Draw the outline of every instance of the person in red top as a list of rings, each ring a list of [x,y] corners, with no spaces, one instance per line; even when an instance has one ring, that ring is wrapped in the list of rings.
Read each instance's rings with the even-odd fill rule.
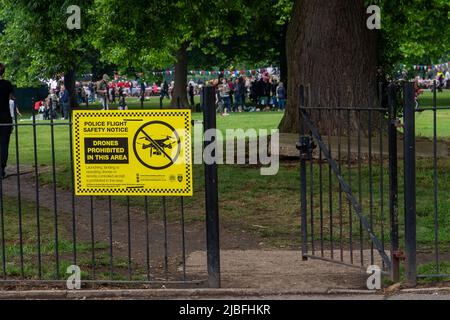
[[[110,102],[112,103],[116,103],[116,85],[114,81],[111,81],[108,86],[109,90]]]
[[[152,91],[153,95],[157,95],[159,94],[158,85],[157,87],[156,83],[153,83],[152,87]]]
[[[131,85],[129,81],[126,81],[124,85],[126,94],[128,97],[130,94],[131,88],[130,90],[131,86]]]

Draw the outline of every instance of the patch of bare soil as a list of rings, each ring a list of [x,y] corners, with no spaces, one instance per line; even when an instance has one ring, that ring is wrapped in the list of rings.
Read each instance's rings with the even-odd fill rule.
[[[168,198],[168,206],[172,219],[166,220],[166,230],[160,198],[149,198],[150,209],[147,223],[144,205],[132,205],[128,208],[125,201],[114,198],[111,202],[107,197],[95,198],[91,205],[91,197],[73,197],[71,192],[58,188],[56,192],[56,210],[60,223],[59,228],[64,228],[67,240],[72,240],[74,225],[77,243],[90,244],[92,240],[106,244],[103,248],[94,250],[97,257],[103,256],[102,264],[98,262],[96,273],[109,272],[109,244],[111,240],[114,262],[122,264],[122,273],[126,278],[128,270],[128,258],[131,257],[133,275],[146,275],[147,249],[149,253],[150,271],[153,280],[181,280],[183,273],[182,263],[183,249],[182,227],[178,204]],[[286,289],[305,290],[337,288],[364,289],[367,276],[361,270],[318,260],[302,261],[300,250],[277,250],[263,244],[264,239],[244,231],[238,232],[222,227],[220,236],[221,244],[222,286],[228,288],[256,288],[278,290]],[[188,280],[206,280],[206,235],[204,222],[190,222],[185,224],[185,252],[187,259],[186,268]],[[20,195],[23,201],[36,202],[36,188],[34,175],[30,173],[20,176]],[[39,205],[53,214],[55,207],[55,200],[52,185],[40,185],[39,190]],[[3,194],[9,197],[18,197],[17,176],[11,176],[3,182]],[[92,252],[86,251],[77,257],[89,261]],[[163,269],[166,255],[168,260],[168,273]],[[186,218],[189,218],[189,210],[199,210],[194,207],[186,210]],[[66,258],[71,259],[70,252]],[[73,216],[72,203],[75,209]]]
[[[71,241],[74,234],[78,244],[90,245],[92,241],[104,243],[103,248],[95,250],[97,258],[103,256],[102,263],[97,264],[97,272],[109,272],[109,244],[112,239],[112,250],[115,263],[119,262],[127,272],[128,257],[131,256],[132,267],[134,272],[140,272],[146,275],[147,261],[147,249],[150,262],[150,272],[153,279],[165,279],[164,260],[167,255],[170,280],[179,280],[182,275],[176,270],[182,262],[183,252],[183,238],[180,207],[176,202],[180,199],[167,199],[168,215],[175,216],[179,218],[164,220],[161,198],[149,198],[149,214],[147,223],[144,205],[129,205],[129,219],[126,201],[113,198],[111,202],[107,197],[94,197],[91,209],[91,197],[73,197],[70,191],[57,188],[55,199],[52,185],[39,185],[39,206],[53,214],[55,209],[55,202],[59,221],[59,229],[63,228],[67,236],[66,240]],[[244,232],[231,232],[222,227],[220,236],[222,249],[257,249],[262,241],[254,236]],[[190,222],[185,224],[185,253],[187,257],[193,252],[206,250],[206,234],[204,222]],[[36,203],[36,185],[33,170],[21,170],[26,173],[20,175],[20,196],[23,201]],[[17,180],[17,175],[10,173],[8,178],[3,181],[3,196],[18,197]],[[90,259],[91,252],[79,255],[79,259]],[[186,208],[185,217],[189,219],[189,210]],[[70,259],[73,254],[68,254],[66,258]],[[191,279],[198,279],[193,274]],[[71,209],[74,204],[74,215]]]

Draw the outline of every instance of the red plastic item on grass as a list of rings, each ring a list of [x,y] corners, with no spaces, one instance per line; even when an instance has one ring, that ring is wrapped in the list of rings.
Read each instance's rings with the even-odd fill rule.
[[[35,102],[34,106],[34,110],[37,110],[35,111],[39,110],[40,106],[42,105],[43,101],[39,101]]]

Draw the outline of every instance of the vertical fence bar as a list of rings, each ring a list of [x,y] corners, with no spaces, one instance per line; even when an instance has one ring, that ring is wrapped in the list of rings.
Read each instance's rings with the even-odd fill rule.
[[[164,238],[164,269],[166,280],[168,280],[168,240],[167,221],[167,208],[166,197],[162,197],[163,214],[163,218]]]
[[[334,249],[333,228],[333,222],[334,224],[333,217],[333,181],[332,176],[333,178],[332,168],[330,164],[328,164],[328,177],[329,205],[329,233],[330,239],[329,237],[330,247],[330,255],[331,259],[334,259]],[[332,129],[328,129],[328,146],[329,150],[328,154],[329,158],[332,158],[331,139],[332,139],[331,130]]]
[[[351,157],[351,121],[350,123],[351,115],[351,111],[347,109],[347,157],[348,177],[348,181],[350,189],[352,189],[352,179],[351,166],[352,162]],[[349,200],[348,202],[348,207],[349,229],[349,243],[350,259],[350,263],[353,264],[354,263],[353,246],[353,219],[351,202]]]
[[[391,275],[391,280],[398,282],[400,281],[400,261],[398,256],[399,246],[399,239],[398,226],[399,222],[398,211],[398,176],[397,169],[398,171],[397,156],[397,127],[396,125],[397,121],[396,94],[396,87],[394,83],[391,83],[388,88],[389,123],[388,133],[389,139],[388,143],[389,145],[389,203],[390,225],[390,246],[392,266]]]
[[[332,177],[333,175],[331,166],[328,162],[328,187],[329,221],[329,232],[330,258],[334,260],[334,251],[333,230],[333,181]],[[329,150],[328,154],[329,158],[332,158],[332,152],[331,143],[332,131],[329,126],[327,131],[328,141],[328,150]],[[327,87],[327,95],[326,99],[327,101],[327,105],[330,105],[331,97],[331,91],[330,87]],[[333,116],[332,111],[327,111],[328,115],[330,118]]]
[[[302,242],[301,246],[303,261],[306,261],[308,252],[307,239],[307,186],[306,181],[307,177],[306,168],[306,160],[302,152],[303,152],[300,148],[300,185],[301,221],[301,232]],[[299,92],[299,144],[303,140],[305,133],[305,129],[301,113],[305,106],[305,93],[304,86],[301,86]]]
[[[145,196],[144,201],[145,216],[146,230],[146,260],[147,276],[147,280],[150,281],[151,280],[150,271],[150,243],[149,224],[149,215],[148,198],[149,197]]]
[[[168,242],[167,227],[166,208],[166,198],[162,196],[163,216],[164,238],[164,269],[166,280],[168,279]],[[160,108],[162,111],[163,107],[163,99],[160,99]]]
[[[60,264],[59,257],[59,248],[58,221],[57,198],[57,189],[56,170],[55,147],[54,123],[54,118],[52,114],[51,119],[50,127],[51,131],[51,144],[52,166],[52,179],[53,189],[54,211],[54,238],[55,244],[56,276],[58,280],[60,276],[60,272],[59,268]],[[52,101],[50,101],[50,105],[52,106]]]
[[[358,142],[358,191],[359,201],[361,208],[363,208],[362,199],[362,166],[361,143],[361,130],[358,130],[357,138]],[[364,264],[364,239],[363,228],[361,219],[357,219],[359,220],[359,229],[360,251],[360,263],[362,267]],[[358,110],[358,123],[361,124],[361,112],[362,111]]]
[[[373,178],[372,174],[373,172],[372,149],[372,112],[369,108],[368,113],[368,140],[369,172],[369,213],[370,227],[374,232],[373,215]],[[374,263],[374,245],[372,240],[370,243],[370,262],[372,266]]]
[[[113,279],[114,274],[113,257],[113,231],[112,212],[112,199],[110,195],[108,198],[109,219],[109,244],[110,264],[110,277],[112,281]]]
[[[322,164],[323,158],[322,151],[319,147],[319,192],[320,212],[320,243],[321,257],[324,257],[324,237],[323,233],[324,229],[323,212],[323,169]],[[320,109],[319,112],[319,118],[321,118],[322,113]]]
[[[182,255],[183,275],[183,281],[187,280],[186,279],[186,243],[185,222],[185,218],[184,201],[184,197],[180,197],[181,218],[181,222],[182,242]],[[181,109],[181,105],[178,98],[178,108]]]
[[[339,237],[340,259],[342,263],[344,261],[343,234],[343,217],[342,194],[342,187],[339,182],[338,188],[339,192],[338,197],[339,222]],[[339,174],[342,175],[342,126],[343,124],[341,111],[342,110],[338,110],[338,117],[339,121],[338,130],[338,164]],[[337,106],[340,109],[340,105]]]
[[[218,180],[217,163],[209,164],[205,164],[205,186],[206,214],[207,249],[208,281],[210,288],[218,288],[221,286],[220,271],[220,253],[219,230],[219,217],[218,194]],[[211,129],[216,130],[215,92],[215,87],[206,86],[202,92],[202,98],[204,114],[204,128],[205,132]],[[214,145],[218,144],[215,137],[212,141],[204,141],[204,148],[205,148],[212,144]]]
[[[76,222],[75,199],[75,187],[74,174],[73,151],[73,143],[72,145],[73,140],[72,125],[73,125],[72,120],[70,112],[68,117],[69,125],[69,141],[71,176],[71,200],[72,222],[72,230],[73,252],[73,264],[77,266],[77,247]]]
[[[131,282],[132,279],[132,253],[131,234],[131,225],[130,206],[130,197],[128,196],[126,197],[127,205],[127,232],[128,252],[128,277]]]
[[[40,204],[39,171],[38,165],[37,138],[37,132],[36,117],[34,107],[34,99],[32,99],[32,104],[33,108],[32,113],[33,137],[34,164],[35,184],[35,188],[36,222],[36,231],[37,235],[36,244],[37,248],[38,278],[41,279],[42,277],[42,268],[41,245],[41,241],[40,218]]]
[[[17,188],[17,210],[18,212],[19,242],[20,264],[21,276],[23,279],[25,277],[24,264],[23,235],[23,230],[22,211],[21,182],[20,175],[21,171],[20,168],[19,145],[19,134],[18,130],[19,126],[17,122],[17,113],[14,107],[14,125],[10,129],[14,128],[15,136],[15,154],[16,158]]]
[[[384,162],[383,139],[383,125],[384,121],[383,116],[380,112],[380,132],[379,130],[380,137],[379,141],[380,167],[380,179],[379,183],[380,201],[379,206],[380,204],[380,228],[381,238],[382,250],[385,251],[385,237],[384,214]],[[386,266],[383,260],[383,268]]]
[[[385,251],[385,241],[384,237],[385,233],[384,228],[384,163],[383,136],[384,130],[383,126],[385,119],[384,115],[381,111],[377,113],[380,118],[379,137],[379,149],[380,171],[379,191],[380,193],[380,227],[382,250]],[[379,82],[379,88],[378,86],[380,108],[383,109],[383,84]],[[385,264],[383,260],[383,269],[385,268]]]
[[[406,277],[408,284],[414,286],[417,284],[416,258],[416,175],[415,171],[416,167],[415,152],[415,110],[414,83],[406,83],[404,86],[404,185],[405,189],[404,193],[405,201],[405,243],[406,265]]]
[[[182,255],[183,275],[183,281],[187,280],[186,279],[186,244],[185,225],[185,217],[184,202],[184,198],[180,196],[181,216],[181,225],[182,231],[181,229],[182,235]]]
[[[437,85],[436,80],[434,80],[433,93],[433,169],[434,191],[434,214],[435,248],[435,253],[436,273],[439,274],[440,272],[440,261],[439,254],[440,256],[439,245],[439,232],[438,209],[438,189],[437,166],[438,166],[437,159]]]
[[[95,281],[96,275],[96,263],[95,250],[95,246],[94,217],[94,201],[92,195],[90,198],[90,216],[91,246],[91,251],[92,277]]]
[[[167,225],[167,221],[166,202],[166,198],[162,196],[163,215],[164,235],[164,269],[166,280],[168,280],[168,242]],[[163,99],[160,99],[160,109],[163,109]]]

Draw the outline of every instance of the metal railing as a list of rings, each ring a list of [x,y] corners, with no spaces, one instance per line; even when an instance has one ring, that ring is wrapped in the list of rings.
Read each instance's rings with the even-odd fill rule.
[[[437,83],[433,88],[433,102],[430,108],[417,107],[414,83],[392,83],[386,88],[381,87],[379,100],[386,104],[376,108],[328,106],[309,106],[304,87],[300,91],[300,141],[298,145],[300,152],[302,251],[304,258],[316,258],[348,265],[363,266],[381,264],[395,282],[401,280],[400,261],[405,261],[404,279],[411,285],[415,285],[418,278],[450,278],[450,274],[441,271],[448,262],[442,252],[448,253],[448,222],[445,218],[446,201],[439,189],[439,172],[443,172],[440,166],[446,164],[446,157],[438,154],[439,147],[448,149],[446,140],[438,137],[438,116],[440,110],[450,110],[445,106],[437,107]],[[432,137],[424,139],[416,136],[416,118],[423,113],[432,112]],[[432,151],[421,150],[421,159],[417,156],[416,145],[420,138],[421,143],[432,145]],[[428,222],[431,214],[422,207],[431,208],[432,224]],[[426,235],[417,233],[419,228],[428,230]],[[435,271],[420,272],[427,266]],[[420,197],[421,205],[418,213],[417,201]],[[387,99],[383,99],[382,92],[387,94]],[[421,174],[420,181],[418,175],[418,169]],[[424,179],[424,175],[432,179]]]
[[[217,198],[217,165],[206,166],[206,202],[178,197],[75,197],[74,186],[72,150],[72,122],[53,119],[39,121],[34,111],[29,121],[20,121],[15,117],[12,124],[0,124],[1,128],[13,131],[10,149],[14,151],[10,156],[7,177],[0,181],[0,286],[20,285],[65,284],[68,277],[67,268],[72,265],[80,266],[82,283],[96,285],[158,285],[189,286],[208,285],[212,287],[220,286],[219,244]],[[187,256],[194,250],[208,250],[209,284],[203,272],[188,269]],[[206,211],[208,242],[198,241],[187,234],[192,233],[203,239],[203,230],[186,224],[187,215]],[[205,105],[205,129],[215,128],[214,101],[211,106]]]

